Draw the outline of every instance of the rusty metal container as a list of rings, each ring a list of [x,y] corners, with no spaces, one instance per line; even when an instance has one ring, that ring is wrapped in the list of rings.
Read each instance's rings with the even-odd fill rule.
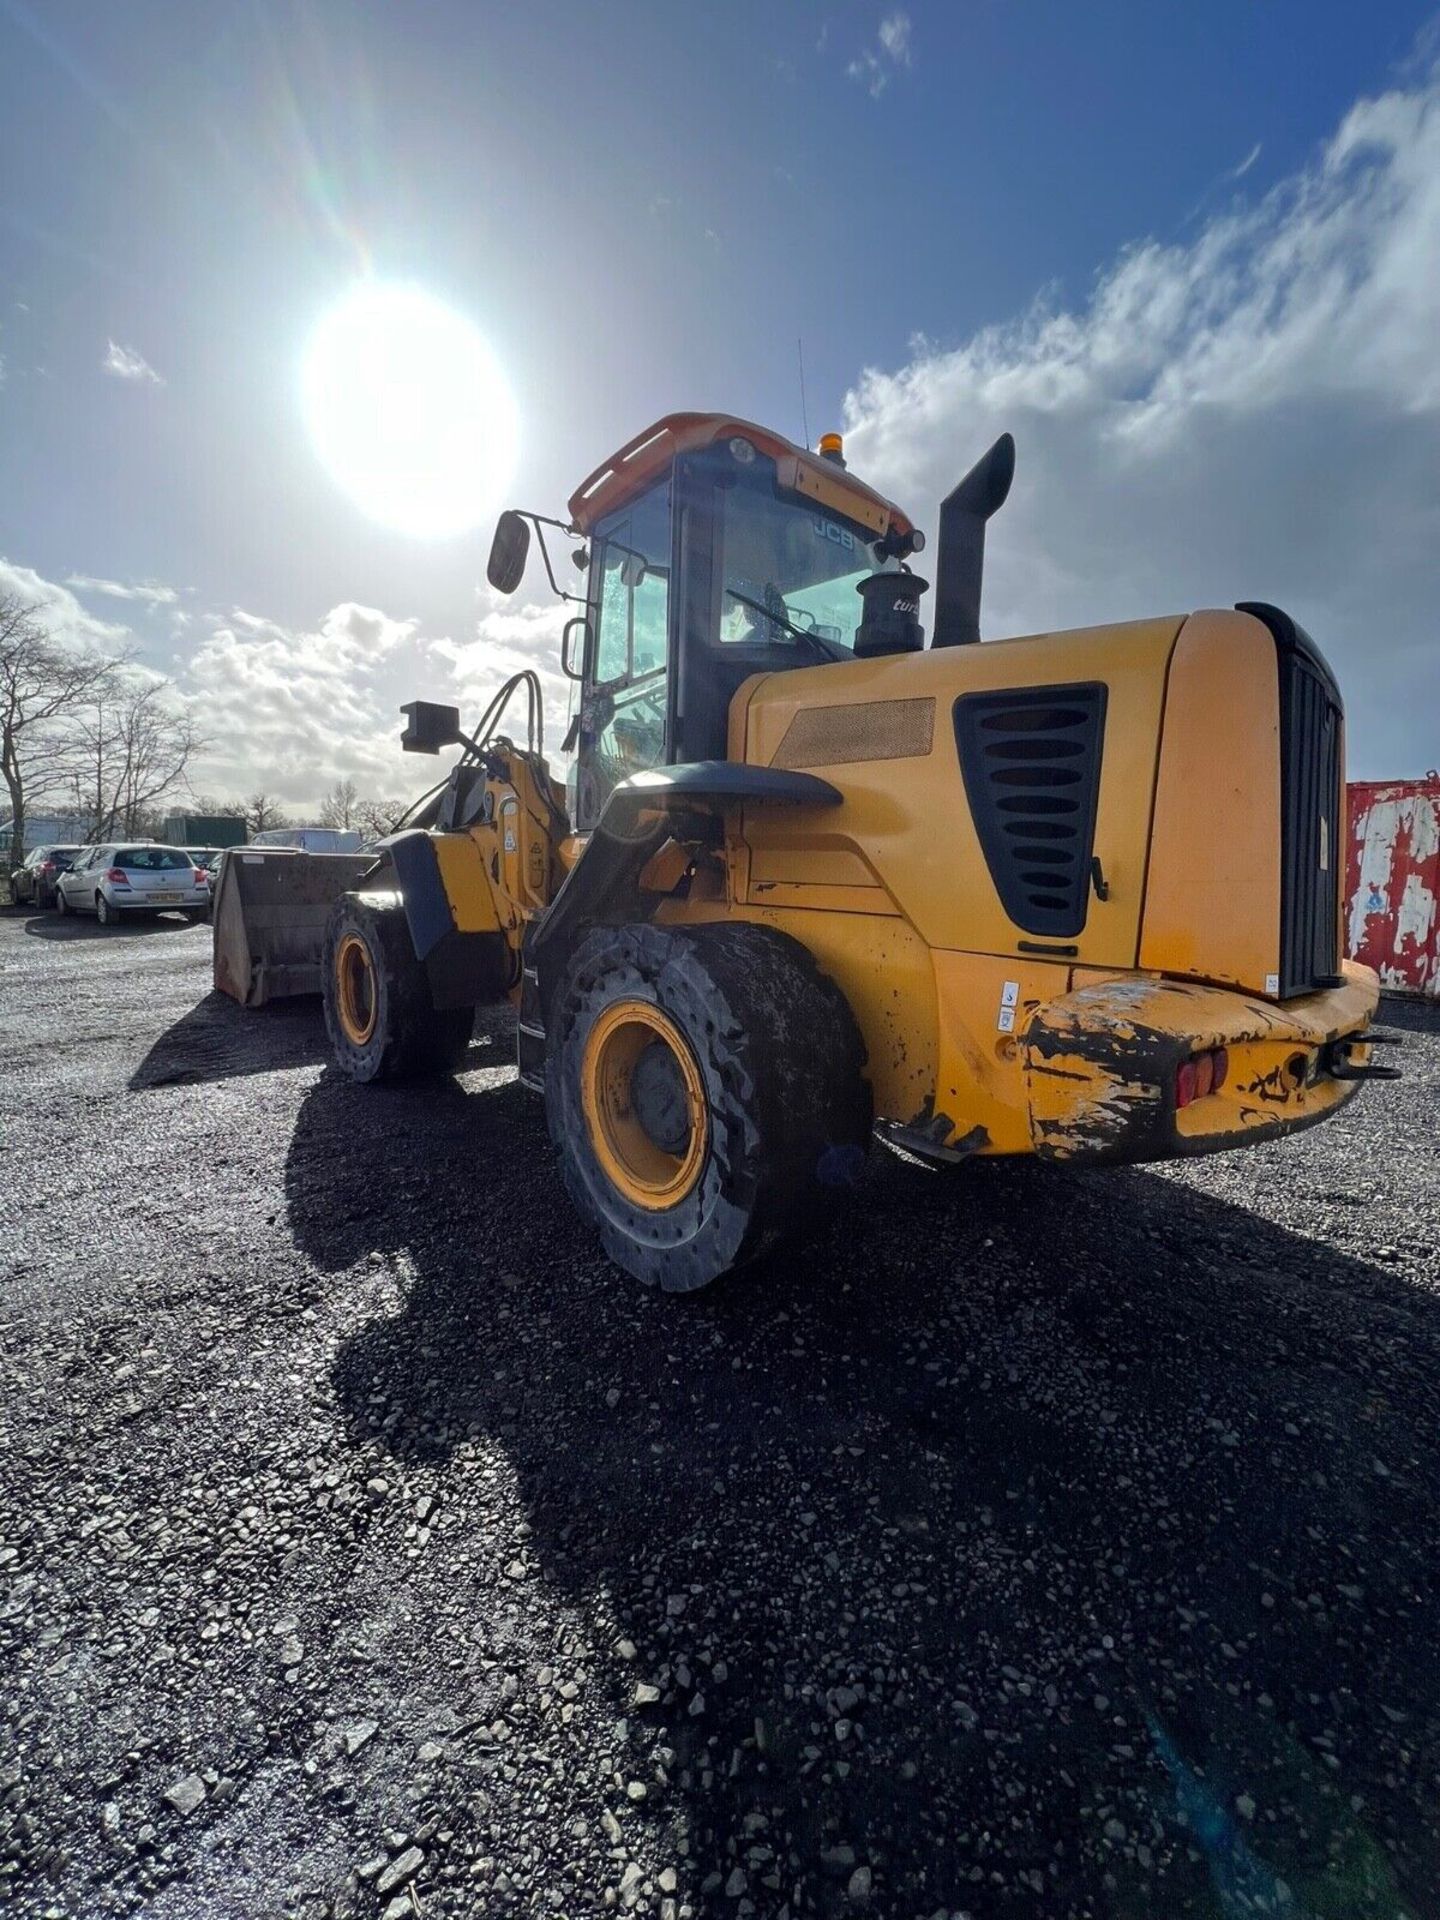
[[[1349,783],[1348,824],[1346,933],[1348,954],[1375,969],[1385,990],[1440,999],[1440,772],[1432,770],[1421,779]]]

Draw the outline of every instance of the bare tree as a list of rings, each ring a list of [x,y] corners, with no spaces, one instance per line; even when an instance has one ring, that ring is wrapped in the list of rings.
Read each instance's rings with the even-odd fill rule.
[[[132,673],[113,676],[105,691],[73,715],[67,730],[66,753],[71,767],[70,784],[76,812],[89,815],[93,840],[143,834],[156,820],[162,803],[184,784],[191,761],[206,746],[191,711],[164,681]]]
[[[9,593],[0,595],[0,766],[8,793],[11,813],[10,854],[14,866],[23,859],[27,809],[70,784],[73,741],[69,723],[80,703],[96,697],[114,681],[123,659],[74,649],[57,641],[45,624],[40,609]]]
[[[363,800],[356,803],[353,813],[352,823],[367,842],[387,835],[393,831],[408,809],[409,802],[395,799]]]
[[[229,796],[218,796],[208,792],[197,793],[191,790],[190,803],[186,811],[193,814],[208,817],[245,818],[247,813],[247,803],[242,799]]]
[[[356,812],[359,801],[358,791],[353,781],[347,778],[337,781],[322,802],[319,817],[319,824],[332,828],[350,829],[356,825]]]
[[[274,796],[268,794],[263,790],[257,790],[236,809],[244,815],[248,832],[253,836],[261,832],[285,827],[288,823],[287,816]]]

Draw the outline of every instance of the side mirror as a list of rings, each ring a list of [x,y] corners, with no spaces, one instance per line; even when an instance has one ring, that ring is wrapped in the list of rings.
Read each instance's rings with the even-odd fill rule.
[[[566,623],[562,633],[561,662],[562,671],[570,680],[579,681],[583,679],[585,652],[589,631],[587,618],[582,615],[573,618]],[[578,667],[572,660],[572,636],[578,628],[580,635],[580,659]]]
[[[529,522],[516,510],[506,510],[500,516],[496,526],[487,568],[488,582],[498,592],[509,595],[517,589],[523,577],[528,557],[530,538]]]
[[[462,742],[459,708],[425,701],[415,701],[402,706],[401,711],[408,720],[400,742],[403,751],[436,754],[444,748]]]

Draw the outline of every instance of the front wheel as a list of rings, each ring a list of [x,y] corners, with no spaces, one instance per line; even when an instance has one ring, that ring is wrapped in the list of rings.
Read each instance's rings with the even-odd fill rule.
[[[473,1033],[474,1008],[435,1009],[426,972],[416,957],[403,906],[398,893],[347,893],[335,904],[327,929],[322,960],[325,1021],[338,1064],[351,1078],[363,1082],[453,1072],[464,1059]]]
[[[63,889],[57,887],[55,897],[55,906],[58,913],[63,916],[69,913],[70,909],[67,897]]]
[[[694,1290],[766,1253],[835,1201],[835,1191],[857,1177],[870,1139],[871,1109],[863,1044],[846,998],[798,942],[770,928],[717,923],[688,929],[644,925],[597,930],[581,941],[550,1009],[546,1083],[547,1118],[569,1194],[616,1264],[644,1282],[672,1291]]]

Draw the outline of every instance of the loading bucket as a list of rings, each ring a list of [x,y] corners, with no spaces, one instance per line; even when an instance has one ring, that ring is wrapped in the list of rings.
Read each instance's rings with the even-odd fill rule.
[[[331,905],[376,863],[373,854],[310,854],[295,849],[235,849],[225,853],[213,915],[214,986],[247,1007],[258,1007],[277,997],[321,992],[321,954]]]

